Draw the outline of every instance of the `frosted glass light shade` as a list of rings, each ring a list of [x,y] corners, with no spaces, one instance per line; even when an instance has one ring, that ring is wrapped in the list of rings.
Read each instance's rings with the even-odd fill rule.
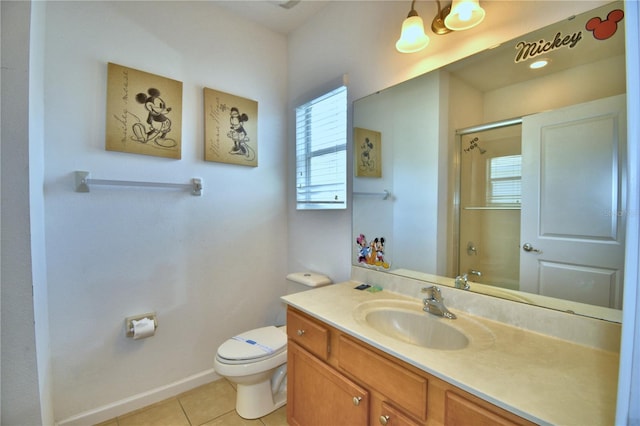
[[[485,16],[485,11],[479,4],[479,0],[453,0],[450,13],[445,18],[444,23],[447,28],[457,31],[469,29],[481,23]]]
[[[429,42],[429,37],[425,34],[423,21],[419,16],[415,15],[416,16],[410,16],[405,19],[402,25],[402,29],[400,38],[396,43],[396,49],[402,53],[411,53],[419,51],[425,48]]]

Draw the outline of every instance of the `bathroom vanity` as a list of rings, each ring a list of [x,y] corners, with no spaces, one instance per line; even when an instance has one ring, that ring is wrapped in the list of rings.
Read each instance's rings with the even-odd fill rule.
[[[609,347],[594,347],[546,335],[458,310],[453,296],[447,307],[459,317],[454,321],[422,312],[419,298],[421,283],[414,283],[416,298],[388,290],[370,292],[353,289],[360,283],[351,281],[308,292],[282,297],[288,305],[287,325],[288,341],[288,422],[293,425],[447,425],[610,424],[614,423],[618,361],[618,354]],[[460,345],[455,341],[411,342],[382,329],[371,319],[403,312],[421,322],[421,315],[445,328],[435,334],[462,334],[467,339]],[[467,294],[479,298],[476,303],[493,303],[489,297]],[[446,304],[447,296],[463,292],[443,288]]]

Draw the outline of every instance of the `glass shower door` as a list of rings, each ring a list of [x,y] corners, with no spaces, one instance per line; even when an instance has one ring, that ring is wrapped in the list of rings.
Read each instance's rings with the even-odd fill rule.
[[[460,135],[460,159],[458,269],[458,275],[467,274],[470,281],[518,290],[519,284],[521,176],[521,124],[508,124],[502,126]]]

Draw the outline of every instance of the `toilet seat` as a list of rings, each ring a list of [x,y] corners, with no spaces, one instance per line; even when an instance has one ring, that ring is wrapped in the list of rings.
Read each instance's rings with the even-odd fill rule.
[[[287,335],[280,329],[274,326],[267,326],[242,333],[224,342],[218,349],[216,358],[221,362],[227,364],[242,364],[256,362],[273,357],[285,351],[287,342]]]

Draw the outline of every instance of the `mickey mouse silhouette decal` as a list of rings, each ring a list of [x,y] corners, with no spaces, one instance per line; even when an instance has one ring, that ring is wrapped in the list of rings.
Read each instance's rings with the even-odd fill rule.
[[[613,36],[617,32],[618,24],[624,17],[624,12],[618,8],[609,13],[604,21],[597,17],[591,18],[586,25],[586,29],[593,32],[593,36],[598,40],[605,40]]]

